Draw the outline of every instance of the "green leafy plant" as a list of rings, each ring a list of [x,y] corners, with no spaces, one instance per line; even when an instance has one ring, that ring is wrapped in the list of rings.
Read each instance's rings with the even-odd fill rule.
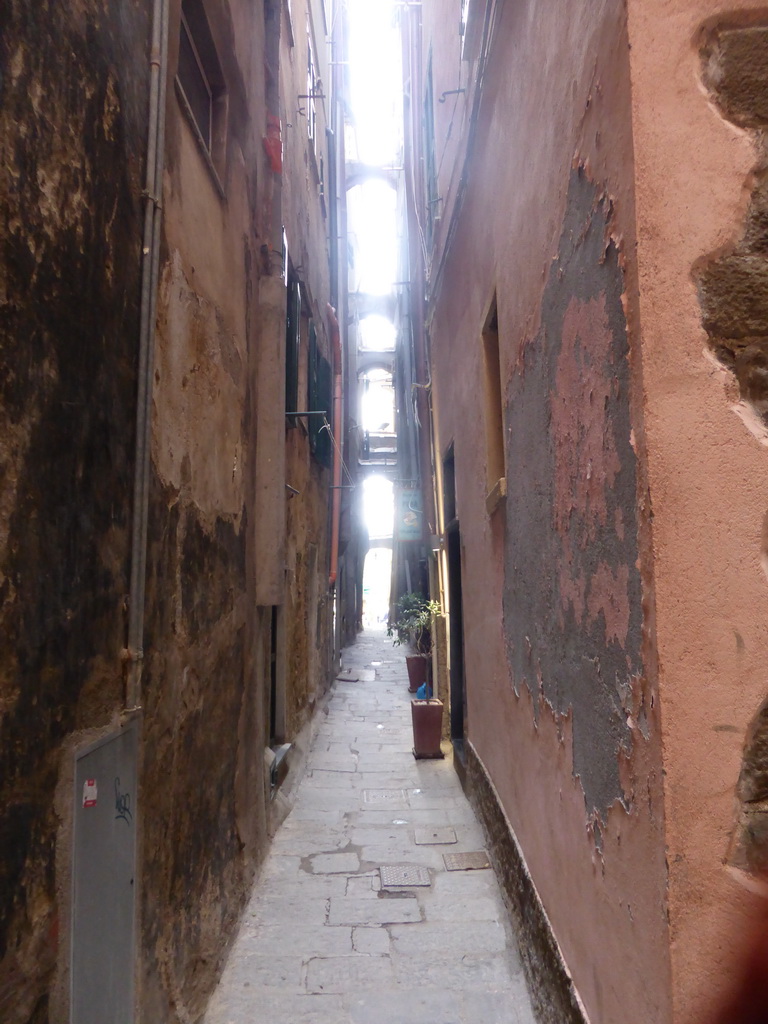
[[[410,592],[402,595],[396,605],[396,614],[387,627],[387,635],[393,639],[393,645],[413,645],[418,654],[426,658],[431,655],[432,643],[430,628],[433,616],[440,613],[440,604],[417,593]]]

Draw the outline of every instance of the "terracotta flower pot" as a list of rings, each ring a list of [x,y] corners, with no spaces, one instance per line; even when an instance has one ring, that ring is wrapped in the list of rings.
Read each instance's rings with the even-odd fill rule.
[[[443,704],[441,700],[434,698],[425,700],[415,700],[411,701],[414,743],[413,753],[417,759],[428,758],[440,758],[444,756],[440,747],[442,732]]]
[[[427,681],[427,660],[419,655],[406,656],[406,663],[409,680],[409,692],[415,693],[420,685]]]

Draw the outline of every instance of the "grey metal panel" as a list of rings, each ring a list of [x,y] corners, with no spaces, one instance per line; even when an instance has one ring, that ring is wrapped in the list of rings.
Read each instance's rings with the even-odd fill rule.
[[[71,1024],[132,1024],[134,1015],[134,928],[136,844],[137,728],[130,724],[118,734],[109,737],[76,756],[75,777],[71,996]]]

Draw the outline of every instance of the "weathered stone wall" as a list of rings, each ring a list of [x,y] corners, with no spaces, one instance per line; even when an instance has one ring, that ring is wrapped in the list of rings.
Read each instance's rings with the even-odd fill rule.
[[[256,302],[261,225],[259,179],[267,170],[260,137],[252,126],[264,123],[264,20],[261,8],[243,2],[216,0],[204,6],[227,91],[227,111],[220,130],[226,139],[214,162],[215,177],[173,83],[178,59],[180,3],[171,4],[163,236],[153,397],[152,469],[142,772],[141,1019],[185,1022],[202,1014],[266,841],[266,800],[263,753],[268,740],[264,704],[270,613],[256,609],[249,599],[248,560],[257,558],[246,542],[248,518],[259,514],[250,502],[247,474],[256,441],[250,412],[256,397],[250,390],[259,316]]]
[[[65,4],[4,0],[0,6],[0,332],[0,884],[0,1018],[9,1024],[47,1021],[61,928],[67,927],[56,898],[56,830],[68,828],[53,808],[57,781],[70,785],[70,738],[113,722],[123,698],[120,653],[124,640],[133,457],[143,173],[146,132],[149,20],[146,4],[120,5],[94,0]]]
[[[73,753],[116,726],[125,704],[123,677],[128,598],[144,181],[149,71],[150,6],[87,1],[64,5],[1,2],[0,206],[4,228],[0,245],[0,480],[0,815],[0,1017],[5,1024],[38,1024],[67,1020]],[[257,422],[284,421],[282,385],[260,391],[257,370],[266,332],[277,323],[276,346],[284,345],[284,326],[275,315],[276,288],[260,289],[260,277],[274,272],[275,211],[291,225],[292,253],[306,274],[322,353],[330,355],[324,320],[328,291],[327,227],[317,180],[309,180],[304,148],[276,175],[265,153],[267,90],[287,89],[286,112],[306,86],[304,19],[296,21],[295,58],[284,32],[280,59],[287,69],[279,82],[276,50],[267,56],[265,19],[280,20],[282,5],[205,0],[205,12],[227,90],[222,147],[208,160],[176,87],[181,1],[171,0],[163,216],[151,423],[151,461],[138,818],[138,1014],[143,1021],[184,1022],[200,1017],[266,844],[269,810],[263,751],[268,742],[272,607],[258,607],[257,582],[265,542],[252,528],[266,510],[255,477]],[[293,647],[286,694],[288,739],[307,723],[316,696],[329,682],[332,607],[328,595],[329,471],[311,458],[302,427],[287,431],[289,469],[304,491],[295,513],[286,513],[291,555],[298,567],[285,604]]]

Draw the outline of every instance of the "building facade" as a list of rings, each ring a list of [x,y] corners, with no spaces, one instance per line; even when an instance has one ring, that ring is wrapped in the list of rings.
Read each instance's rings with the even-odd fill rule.
[[[761,134],[765,121],[764,12],[751,3],[726,15],[706,0],[544,4],[533,0],[442,0],[402,10],[411,275],[425,303],[412,314],[417,342],[428,350],[429,370],[420,380],[430,397],[434,491],[426,475],[424,508],[434,499],[436,541],[433,580],[447,614],[449,667],[437,684],[447,701],[457,763],[492,835],[542,1019],[639,1022],[693,1020],[728,978],[751,908],[746,880],[765,865],[760,814],[767,794],[763,759],[767,586],[764,572],[765,458],[765,272]]]
[[[343,446],[346,245],[344,241],[343,4],[324,0],[151,0],[126,6],[93,1],[38,9],[2,2],[0,324],[2,359],[0,535],[2,680],[0,684],[0,1017],[11,1024],[118,1019],[188,1022],[203,1011],[250,885],[285,804],[277,784],[300,768],[314,710],[330,682],[348,597],[338,578],[341,504],[333,502]]]

